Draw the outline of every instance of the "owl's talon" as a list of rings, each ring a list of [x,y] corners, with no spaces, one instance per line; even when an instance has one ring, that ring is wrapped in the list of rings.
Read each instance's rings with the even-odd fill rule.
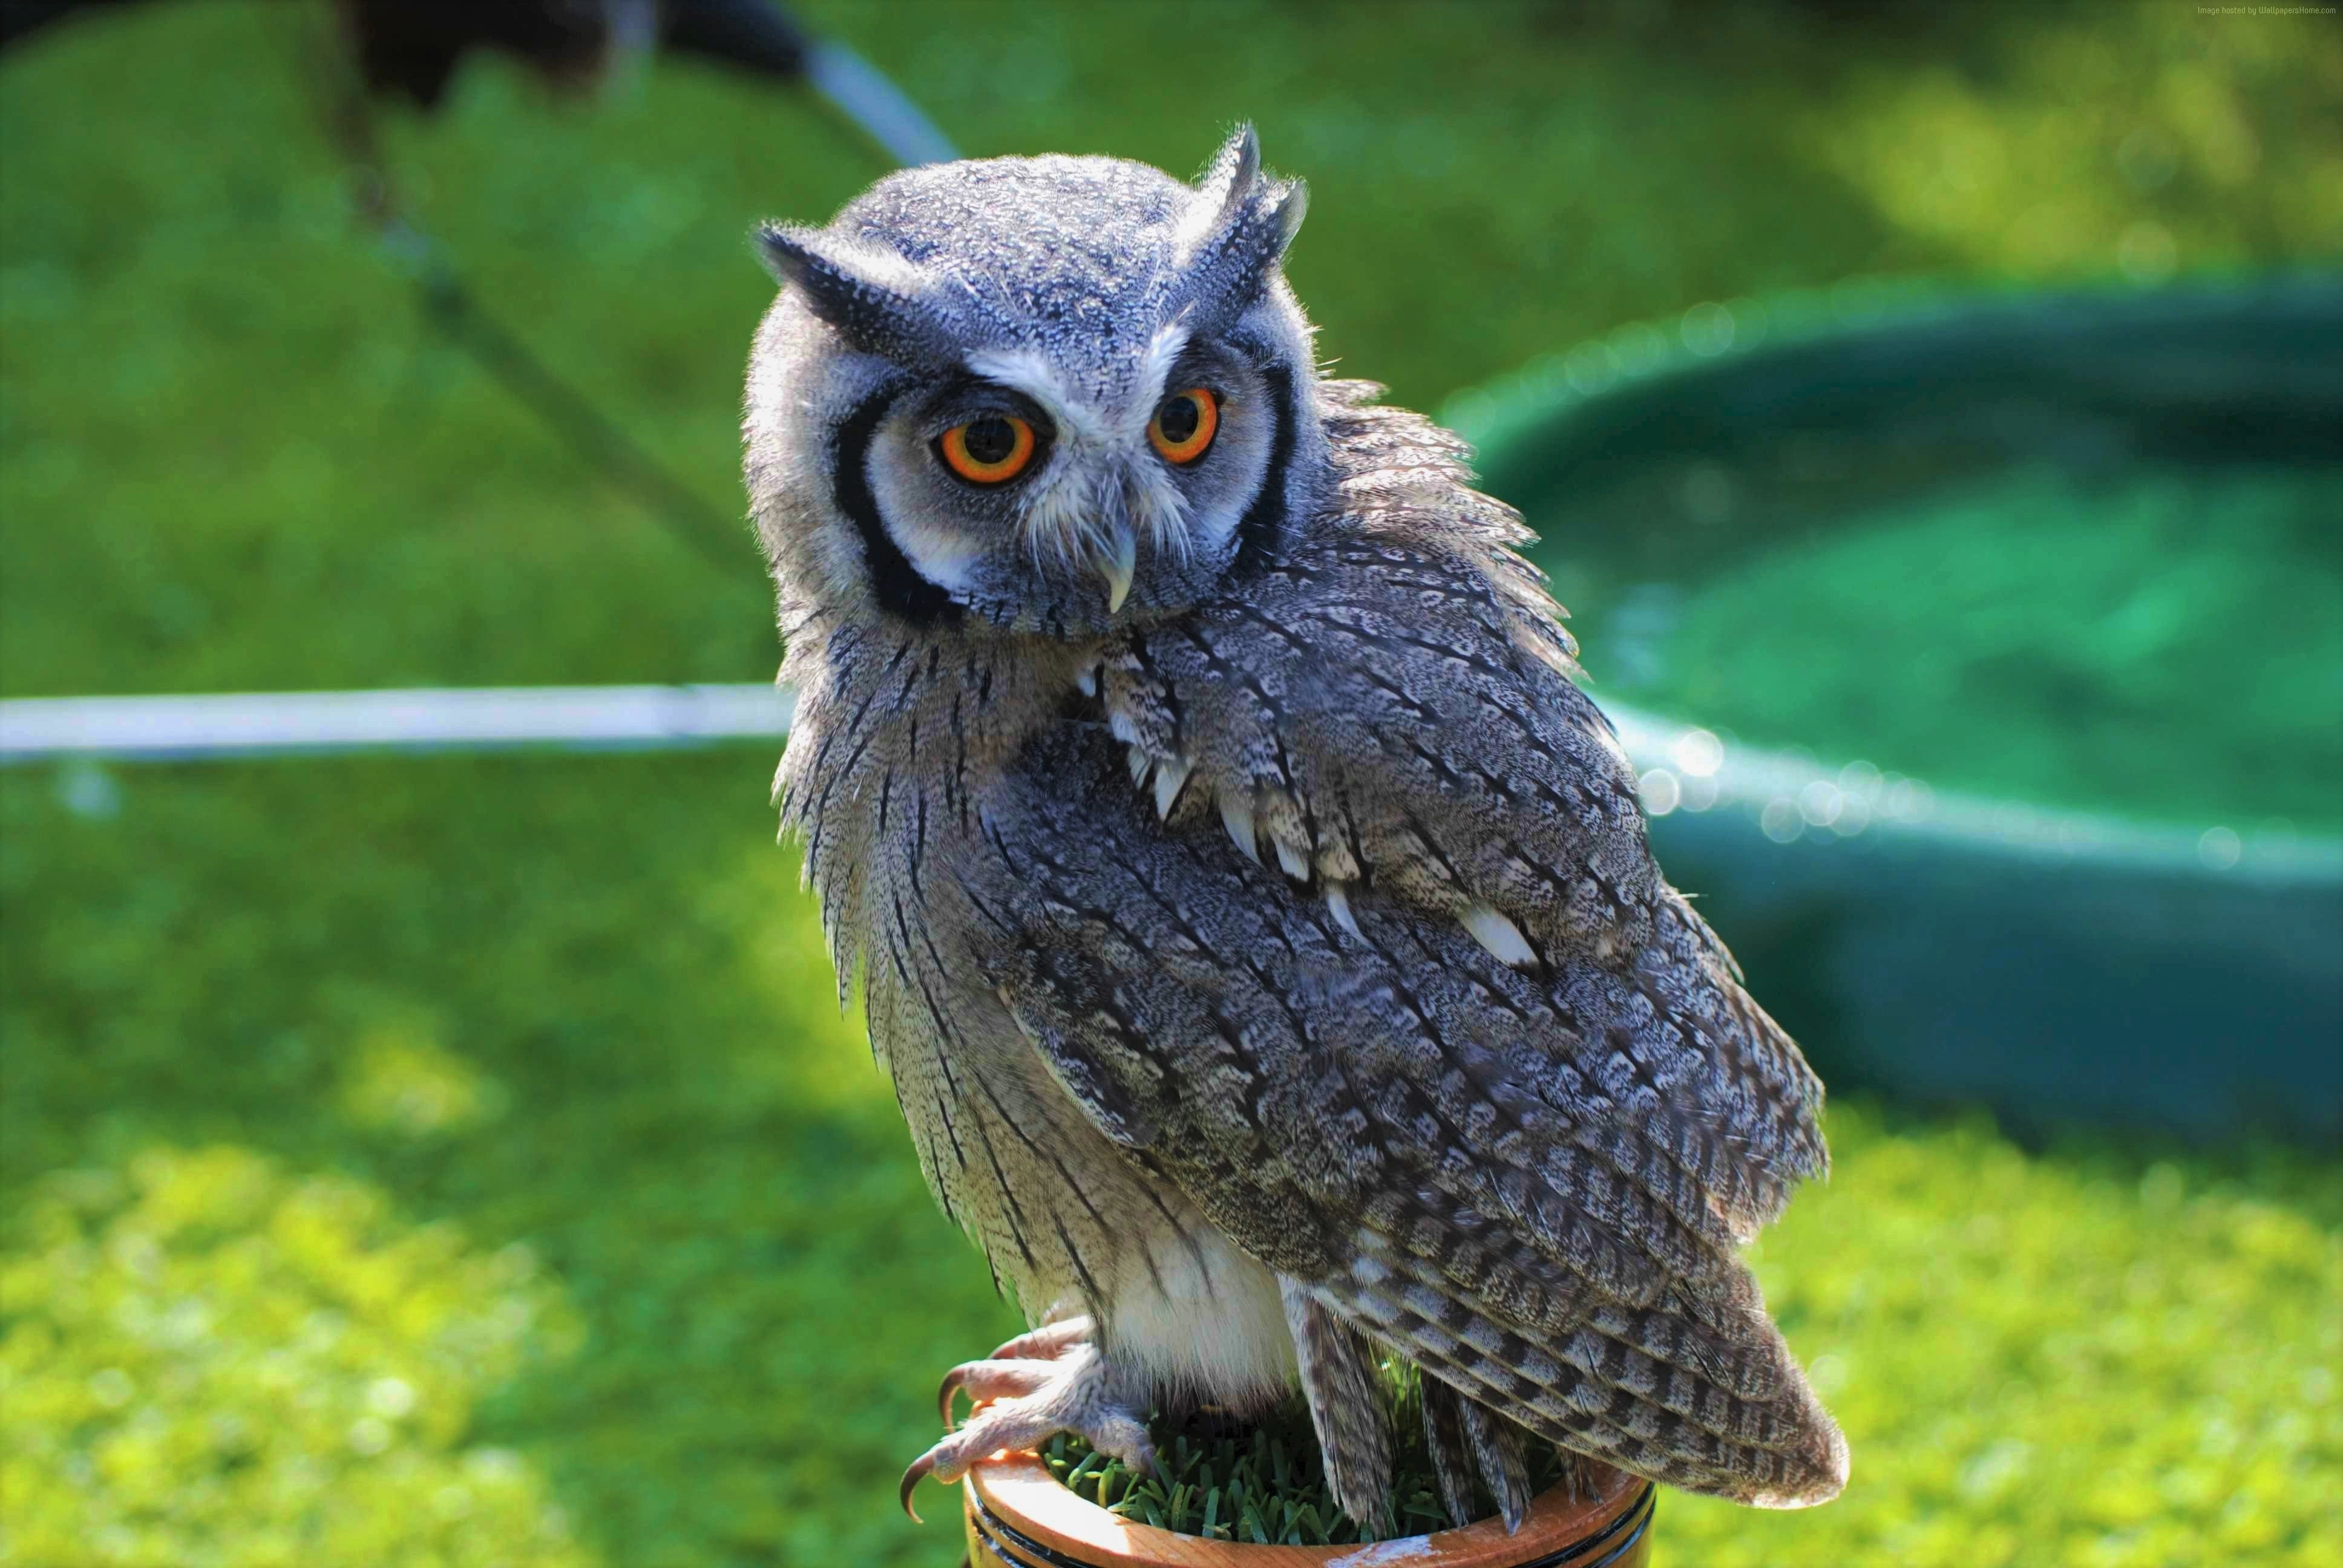
[[[938,1405],[940,1422],[947,1432],[953,1430],[956,1424],[954,1410],[955,1397],[962,1386],[963,1375],[972,1363],[962,1363],[947,1372],[940,1382],[938,1396]]]
[[[935,1465],[934,1450],[917,1458],[906,1470],[900,1483],[900,1501],[904,1512],[916,1523],[924,1523],[912,1503],[913,1493],[918,1483],[932,1473]]]
[[[1029,1393],[1039,1384],[1031,1368],[1008,1376],[999,1370],[999,1362],[1053,1362],[1074,1347],[1086,1342],[1091,1333],[1091,1319],[1083,1314],[1044,1324],[1001,1342],[986,1358],[959,1364],[945,1373],[939,1389],[938,1406],[942,1424],[948,1432],[954,1428],[954,1395],[966,1391],[974,1405],[1007,1393]]]
[[[947,1432],[953,1430],[953,1400],[956,1393],[966,1392],[973,1405],[982,1405],[997,1400],[1036,1393],[1052,1381],[1056,1369],[1051,1362],[990,1359],[960,1364],[946,1374],[939,1392],[939,1408]]]
[[[1055,1361],[1068,1350],[1088,1340],[1093,1328],[1089,1315],[1078,1315],[1045,1324],[1008,1340],[994,1349],[988,1359],[994,1361],[1016,1360]]]
[[[1144,1422],[1144,1392],[1126,1383],[1127,1374],[1105,1360],[1087,1339],[1088,1320],[1076,1320],[1046,1327],[1010,1342],[1001,1349],[1035,1351],[1032,1359],[992,1359],[964,1363],[946,1373],[938,1398],[948,1432],[905,1471],[900,1491],[905,1511],[917,1518],[910,1500],[920,1480],[929,1477],[948,1484],[959,1481],[976,1462],[1000,1451],[1031,1449],[1059,1432],[1079,1434],[1099,1451],[1151,1474],[1155,1458]],[[954,1396],[965,1392],[977,1405],[964,1425],[951,1428]]]

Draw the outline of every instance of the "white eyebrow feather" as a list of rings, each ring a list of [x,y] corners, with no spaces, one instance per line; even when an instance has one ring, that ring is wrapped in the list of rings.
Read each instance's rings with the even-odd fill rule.
[[[1143,436],[1146,424],[1168,391],[1169,374],[1189,343],[1190,334],[1185,325],[1176,320],[1157,330],[1141,362],[1134,408],[1138,416],[1138,434]]]
[[[968,354],[965,363],[973,374],[1029,397],[1051,417],[1062,441],[1106,446],[1113,432],[1097,409],[1073,393],[1047,357],[1031,348],[982,348]]]

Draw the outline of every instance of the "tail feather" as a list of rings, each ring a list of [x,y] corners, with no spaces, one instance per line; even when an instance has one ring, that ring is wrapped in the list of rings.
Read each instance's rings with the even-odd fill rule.
[[[1374,1523],[1387,1511],[1392,1474],[1392,1441],[1381,1386],[1369,1342],[1299,1281],[1280,1276],[1281,1296],[1297,1358],[1301,1381],[1323,1458],[1329,1488],[1339,1508],[1361,1523]]]
[[[1687,1319],[1628,1322],[1599,1309],[1586,1327],[1563,1339],[1528,1334],[1494,1320],[1427,1262],[1385,1251],[1373,1261],[1385,1271],[1376,1282],[1336,1282],[1318,1292],[1472,1401],[1561,1446],[1685,1489],[1768,1506],[1798,1506],[1835,1497],[1846,1478],[1847,1447],[1778,1335],[1759,1313],[1745,1316],[1742,1354],[1770,1363],[1776,1392],[1770,1399],[1749,1399],[1682,1364],[1657,1360],[1622,1340],[1614,1331],[1654,1334],[1696,1327]]]

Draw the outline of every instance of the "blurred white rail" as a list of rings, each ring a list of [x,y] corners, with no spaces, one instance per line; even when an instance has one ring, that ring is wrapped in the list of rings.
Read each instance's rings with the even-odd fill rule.
[[[0,765],[62,756],[158,760],[371,750],[467,749],[536,746],[604,749],[673,746],[788,733],[792,697],[770,685],[708,685],[451,689],[17,699],[0,702]]]
[[[680,748],[742,739],[782,739],[789,730],[794,698],[770,684],[709,684],[415,689],[0,700],[0,766],[42,761],[161,761],[374,751],[478,750],[538,747],[589,750]],[[2147,822],[1938,791],[1860,761],[1832,769],[1806,755],[1728,743],[1712,731],[1615,703],[1606,703],[1651,816],[1737,809],[1775,843],[1918,836],[2028,858],[2075,859],[2265,880],[2330,882],[2343,877],[2343,840]]]

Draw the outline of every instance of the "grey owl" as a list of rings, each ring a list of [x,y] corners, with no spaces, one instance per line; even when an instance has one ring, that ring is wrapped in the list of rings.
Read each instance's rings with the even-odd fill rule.
[[[1201,1401],[1242,1412],[1304,1389],[1336,1501],[1361,1521],[1384,1507],[1393,1443],[1373,1358],[1398,1352],[1423,1370],[1426,1437],[1448,1511],[1470,1518],[1477,1476],[1513,1523],[1525,1509],[1524,1440],[1697,1492],[1779,1507],[1825,1501],[1844,1486],[1847,1448],[1785,1344],[1736,1250],[1826,1162],[1818,1081],[1650,856],[1633,773],[1605,719],[1575,685],[1575,651],[1509,508],[1471,489],[1462,443],[1360,381],[1325,378],[1281,260],[1303,216],[1302,187],[1264,176],[1250,128],[1236,133],[1194,184],[1110,157],[1009,158],[915,168],[885,178],[820,229],[769,226],[759,244],[785,286],[758,331],[745,395],[746,483],[774,574],[797,721],[775,788],[820,906],[843,999],[860,972],[874,1050],[890,1076],[930,1187],[1039,1328],[945,1377],[945,1435],[904,1476],[951,1481],[987,1453],[1068,1431],[1145,1468],[1151,1406]],[[984,1403],[952,1431],[955,1392]]]

